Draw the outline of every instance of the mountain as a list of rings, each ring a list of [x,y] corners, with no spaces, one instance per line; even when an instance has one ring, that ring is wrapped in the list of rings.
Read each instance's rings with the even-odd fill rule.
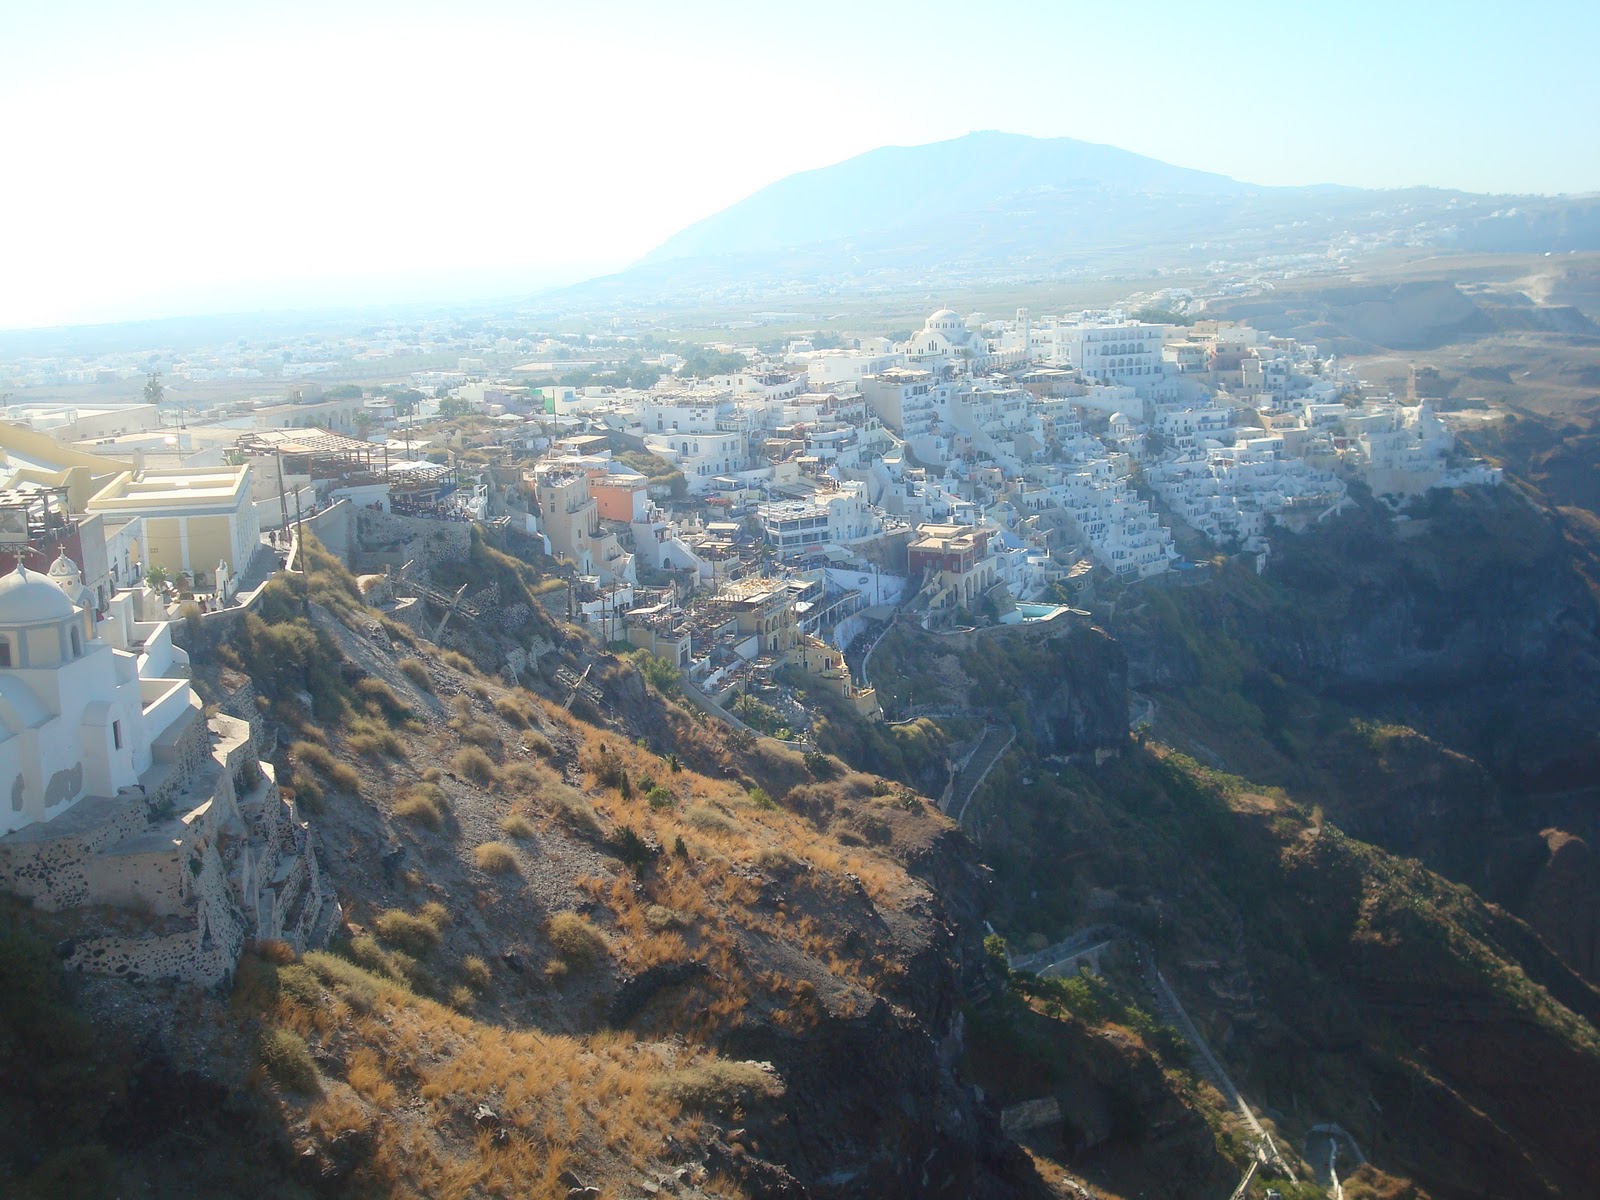
[[[1251,187],[1223,176],[1174,166],[1123,150],[1070,138],[1042,139],[988,130],[929,145],[881,147],[835,165],[791,175],[724,210],[687,227],[641,260],[644,265],[682,258],[770,252],[872,234],[891,234],[958,218],[984,209],[1000,198],[1022,198],[1037,192],[1230,196],[1250,191]]]
[[[1326,263],[1399,247],[1431,247],[1480,252],[1560,252],[1600,247],[1600,197],[1482,196],[1424,187],[1380,191],[1341,186],[1275,187],[1255,185],[1070,138],[1044,139],[991,131],[920,146],[883,147],[828,167],[789,176],[677,233],[627,270],[542,296],[553,310],[709,299],[742,303],[779,295],[825,294],[837,290],[984,286],[1165,269],[1195,269],[1295,256]]]

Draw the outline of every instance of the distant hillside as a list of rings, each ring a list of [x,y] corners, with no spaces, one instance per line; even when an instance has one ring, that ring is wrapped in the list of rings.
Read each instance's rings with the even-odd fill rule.
[[[641,261],[647,264],[679,258],[772,252],[868,234],[908,230],[983,210],[1000,199],[1055,192],[1142,193],[1220,196],[1245,192],[1249,186],[1220,175],[1177,167],[1120,149],[1067,138],[1040,139],[988,130],[929,145],[881,147],[833,166],[792,175],[679,232]]]
[[[1160,268],[1204,269],[1218,262],[1241,263],[1273,256],[1349,257],[1401,246],[1440,246],[1456,250],[1537,253],[1600,248],[1600,201],[1593,197],[1494,197],[1427,188],[1372,190],[1340,186],[1268,187],[1175,166],[1113,147],[1064,138],[1042,139],[991,131],[926,145],[880,148],[832,166],[792,175],[680,231],[626,271],[542,296],[553,310],[715,298],[751,303],[761,296],[820,290],[993,286]]]

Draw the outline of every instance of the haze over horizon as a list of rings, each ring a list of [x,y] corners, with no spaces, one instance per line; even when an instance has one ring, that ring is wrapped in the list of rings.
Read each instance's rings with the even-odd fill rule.
[[[82,0],[10,15],[0,50],[0,95],[15,173],[0,202],[6,244],[0,250],[0,329],[195,313],[516,295],[623,267],[686,226],[796,172],[829,165],[880,146],[926,144],[982,129],[1082,139],[1259,184],[1427,185],[1483,192],[1600,191],[1600,82],[1583,60],[1600,29],[1595,6],[1552,2],[1525,6],[1517,27],[1506,27],[1487,5],[1314,7],[1240,6],[1223,21],[1177,4],[1155,4],[1133,19],[1082,5],[1016,3],[995,19],[952,4],[813,5],[800,14],[711,0],[666,7],[624,1],[598,12],[482,0],[441,13],[418,2],[283,3],[267,11],[173,0],[132,11],[104,0]]]

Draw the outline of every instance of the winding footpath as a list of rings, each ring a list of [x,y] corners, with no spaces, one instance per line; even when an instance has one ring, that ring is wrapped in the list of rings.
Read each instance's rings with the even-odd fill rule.
[[[1008,725],[987,725],[980,741],[958,774],[957,785],[953,790],[946,812],[958,825],[962,824],[970,802],[989,774],[1016,738],[1015,727]]]
[[[1056,976],[1075,963],[1077,959],[1118,940],[1133,944],[1142,978],[1164,1020],[1182,1034],[1196,1054],[1201,1071],[1251,1130],[1255,1143],[1255,1157],[1233,1195],[1236,1200],[1244,1195],[1260,1166],[1272,1165],[1292,1180],[1297,1177],[1270,1134],[1262,1126],[1229,1075],[1217,1059],[1159,968],[1150,947],[1133,932],[1112,924],[1096,924],[1074,932],[1070,937],[1045,949],[1011,959],[1011,968]]]

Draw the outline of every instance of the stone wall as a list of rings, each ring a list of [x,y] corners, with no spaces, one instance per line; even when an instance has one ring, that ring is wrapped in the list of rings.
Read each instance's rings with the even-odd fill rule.
[[[168,760],[157,767],[163,781],[148,794],[87,801],[59,819],[30,828],[30,837],[0,843],[0,884],[30,896],[38,906],[77,911],[83,934],[67,941],[66,964],[75,968],[139,979],[177,978],[208,986],[229,978],[248,937],[280,938],[300,949],[324,942],[342,913],[330,882],[322,871],[315,834],[279,791],[271,766],[258,760],[250,723],[220,715],[208,723],[197,720],[168,746]]]
[[[472,527],[470,523],[404,515],[369,509],[355,509],[354,514],[355,537],[346,560],[357,573],[374,573],[412,561],[412,574],[425,579],[437,563],[461,561],[470,553]]]

